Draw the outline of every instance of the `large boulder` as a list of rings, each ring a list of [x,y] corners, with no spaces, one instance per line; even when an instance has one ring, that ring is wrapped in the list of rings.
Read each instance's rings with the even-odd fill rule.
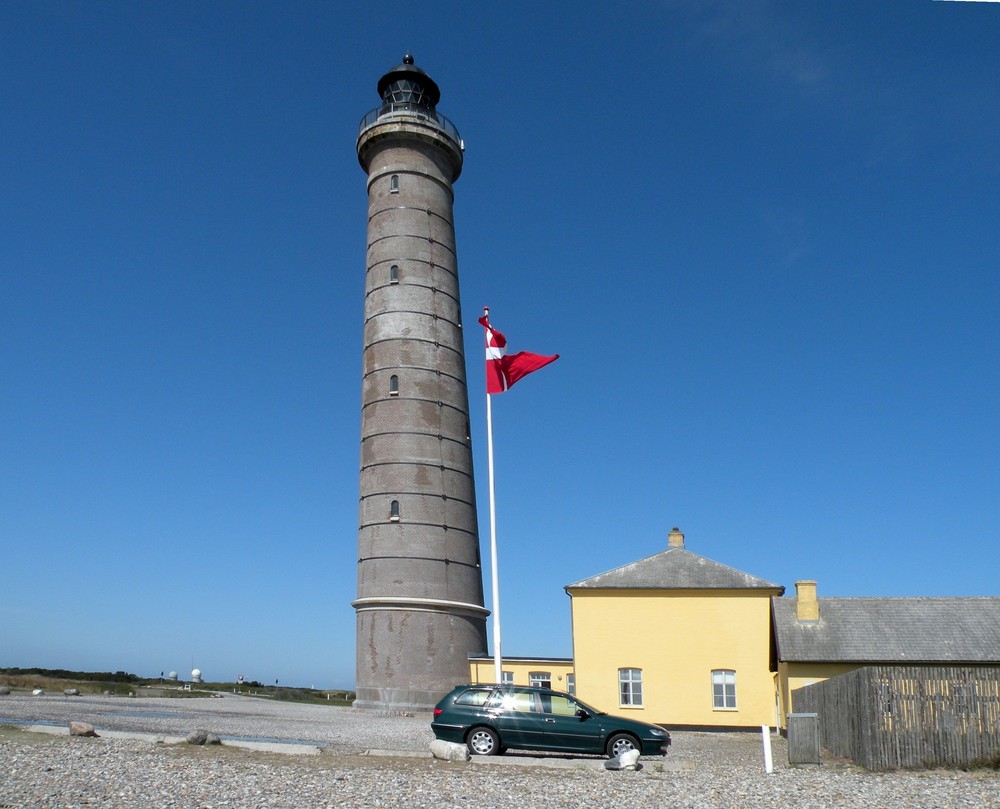
[[[470,753],[467,747],[461,744],[435,739],[430,743],[430,749],[432,756],[436,759],[448,761],[470,761]]]
[[[68,688],[64,690],[64,695],[71,696],[80,696],[80,691],[75,688]]]
[[[9,687],[5,685],[0,685],[0,696],[5,696],[10,694],[11,692]]]

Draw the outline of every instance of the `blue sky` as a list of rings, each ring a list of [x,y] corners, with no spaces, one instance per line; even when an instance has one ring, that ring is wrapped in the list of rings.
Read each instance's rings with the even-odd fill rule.
[[[439,109],[457,124],[467,148],[455,211],[466,327],[484,304],[515,350],[562,354],[560,360],[494,400],[503,644],[507,654],[571,656],[568,584],[665,549],[669,528],[680,526],[689,550],[793,589],[795,579],[817,578],[821,596],[997,595],[1000,569],[1000,379],[997,326],[1000,309],[1000,4],[944,2],[626,2],[619,3],[347,3],[43,2],[0,5],[0,432],[0,665],[131,671],[146,676],[199,666],[210,679],[248,678],[327,688],[353,685],[365,184],[354,149],[359,118],[378,103],[375,82],[409,50],[443,90]],[[467,348],[484,560],[489,558],[481,329],[474,327]]]

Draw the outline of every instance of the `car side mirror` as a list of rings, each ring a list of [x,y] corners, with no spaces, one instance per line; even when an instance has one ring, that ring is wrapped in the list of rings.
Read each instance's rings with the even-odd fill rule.
[[[589,714],[585,709],[579,708],[576,712],[576,716],[582,720],[589,718]]]

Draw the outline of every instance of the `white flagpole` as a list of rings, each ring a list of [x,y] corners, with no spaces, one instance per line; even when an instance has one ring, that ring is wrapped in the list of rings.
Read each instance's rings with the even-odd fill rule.
[[[491,396],[487,394],[488,464],[489,476],[490,510],[491,558],[492,580],[493,627],[495,684],[500,684],[502,679],[502,663],[499,596],[498,557],[496,533],[493,444],[491,401]]]
[[[495,683],[499,685],[502,680],[502,660],[499,595],[498,556],[496,537],[496,528],[493,439],[491,395],[486,393],[488,460],[488,470],[490,517],[491,556],[493,623],[494,663]],[[488,319],[488,307],[484,311]]]

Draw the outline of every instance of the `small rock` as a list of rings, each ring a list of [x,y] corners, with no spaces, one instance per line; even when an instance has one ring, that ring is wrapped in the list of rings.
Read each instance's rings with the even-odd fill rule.
[[[632,771],[642,768],[638,763],[640,755],[640,751],[636,750],[631,750],[623,753],[619,756],[607,760],[604,764],[605,769],[612,770],[627,770]]]
[[[432,756],[436,759],[448,761],[469,761],[471,756],[467,747],[461,744],[435,739],[430,743],[430,749]]]
[[[94,726],[88,723],[77,721],[70,721],[69,726],[69,732],[71,736],[92,737],[97,737],[98,735],[95,730]]]
[[[4,685],[0,687],[0,696],[5,696],[11,694],[10,689],[8,686]]]
[[[203,729],[198,729],[190,733],[186,738],[186,743],[194,745],[217,745],[222,743],[218,736]]]
[[[639,750],[630,750],[621,754],[620,759],[622,769],[629,770],[633,770],[637,769],[640,752]]]
[[[44,690],[40,688],[36,688],[31,692],[35,696],[40,696],[45,694]]]
[[[71,696],[76,696],[80,695],[80,691],[75,688],[69,688],[64,690],[64,695]]]

